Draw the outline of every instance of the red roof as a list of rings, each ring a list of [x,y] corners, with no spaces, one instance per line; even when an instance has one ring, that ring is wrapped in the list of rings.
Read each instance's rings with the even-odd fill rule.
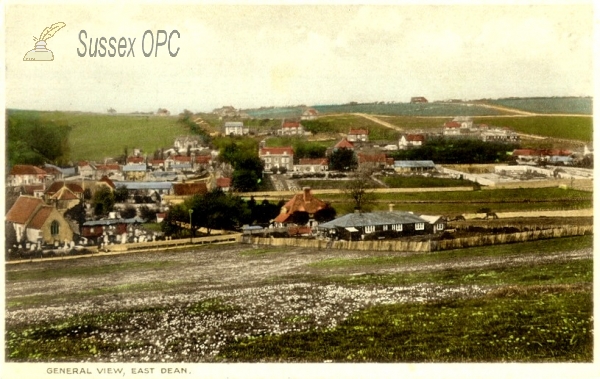
[[[446,122],[444,125],[444,127],[449,128],[460,128],[461,126],[461,124],[455,121],[449,121],[451,122]]]
[[[54,208],[51,206],[42,206],[35,214],[28,225],[28,227],[36,229],[41,229],[43,225],[46,221],[52,212]]]
[[[178,155],[180,156],[174,156],[173,159],[174,161],[181,162],[191,162],[191,157],[189,156],[184,156]]]
[[[288,235],[299,235],[310,234],[312,233],[312,229],[310,227],[306,226],[289,226],[288,229]]]
[[[10,175],[38,175],[43,176],[47,175],[47,172],[42,169],[32,165],[17,165],[13,166],[9,174]]]
[[[231,186],[231,178],[226,178],[222,177],[216,179],[216,185],[221,188],[226,188]]]
[[[45,166],[43,169],[46,173],[51,174],[56,174],[60,175],[63,173],[59,169],[53,166]]]
[[[306,110],[305,109],[304,114],[314,115],[317,115],[318,113],[315,109],[311,108],[310,108]]]
[[[299,160],[299,164],[302,165],[328,165],[328,159],[326,158],[302,158],[300,159]]]
[[[303,192],[295,195],[284,205],[285,210],[286,208],[286,213],[280,213],[274,220],[281,223],[286,221],[288,217],[292,215],[296,211],[306,212],[310,214],[313,214],[319,210],[324,208],[327,206],[326,203],[317,198],[313,196],[309,188],[305,188]]]
[[[367,135],[369,134],[368,130],[362,129],[350,129],[349,135]]]
[[[111,188],[115,189],[116,188],[114,182],[106,176],[103,176],[99,181],[99,182],[103,182],[108,184]]]
[[[291,155],[295,154],[292,147],[266,147],[260,149],[259,154],[260,156],[267,155],[281,155],[288,154],[286,155]]]
[[[164,159],[153,159],[148,162],[152,165],[157,165],[164,164]]]
[[[34,195],[34,192],[39,191],[43,191],[44,189],[44,185],[42,184],[37,184],[33,185],[23,185],[22,187],[24,194],[29,195]]]
[[[195,162],[198,163],[203,164],[210,163],[212,160],[212,156],[210,155],[200,155],[195,157]]]
[[[297,128],[301,127],[301,124],[299,122],[287,121],[288,122],[284,122],[282,126],[283,129],[290,128]]]
[[[116,171],[120,171],[120,167],[119,164],[100,164],[102,165],[97,165],[96,168],[99,171],[111,171],[109,170]]]
[[[386,155],[384,153],[376,154],[363,154],[359,153],[358,156],[358,160],[359,164],[362,163],[386,163],[386,159],[387,159]]]
[[[349,141],[345,138],[344,138],[335,145],[334,148],[338,149],[342,148],[353,149],[354,147],[354,145]]]
[[[43,206],[44,204],[43,200],[39,198],[28,196],[20,196],[8,212],[6,216],[6,220],[14,223],[25,224],[26,222],[37,208]]]
[[[133,156],[127,158],[127,163],[132,163],[137,164],[145,162],[143,157],[139,157]]]
[[[173,190],[175,195],[182,196],[200,194],[206,194],[208,191],[207,187],[205,183],[173,183]]]
[[[45,193],[50,195],[54,194],[59,191],[62,187],[66,187],[70,190],[75,193],[83,193],[84,191],[80,185],[72,182],[56,181],[55,181],[46,189]]]
[[[63,187],[51,197],[58,200],[76,200],[80,198],[72,191],[68,188],[67,187]]]
[[[513,156],[536,156],[540,155],[540,152],[538,150],[530,149],[517,149],[513,151]]]
[[[419,134],[409,134],[406,136],[406,140],[409,141],[415,142],[419,141],[423,142],[425,139],[425,137],[423,135]]]

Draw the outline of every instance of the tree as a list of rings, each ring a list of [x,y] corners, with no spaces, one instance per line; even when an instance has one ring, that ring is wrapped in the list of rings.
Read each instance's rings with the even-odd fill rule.
[[[121,217],[124,218],[128,219],[133,218],[137,215],[137,211],[136,208],[130,205],[127,205],[121,212]]]
[[[129,192],[127,188],[124,186],[117,186],[114,192],[115,200],[116,202],[121,203],[126,202],[129,196]]]
[[[322,223],[330,221],[334,219],[336,215],[336,210],[328,204],[327,205],[326,207],[319,210],[314,214],[314,218],[317,222]]]
[[[241,197],[225,194],[221,189],[217,188],[204,195],[197,195],[185,201],[183,205],[186,210],[192,210],[192,222],[194,230],[203,227],[207,229],[208,234],[214,229],[232,230],[246,223],[250,223],[251,219],[251,212],[246,203]]]
[[[144,205],[139,208],[141,218],[149,222],[156,220],[156,210],[152,209],[149,207],[145,205]]]
[[[341,148],[336,150],[330,155],[329,160],[329,169],[339,171],[351,171],[357,168],[358,163],[355,155],[352,149],[345,148]]]
[[[93,194],[92,200],[92,206],[95,215],[99,216],[103,216],[107,215],[111,210],[112,212],[115,202],[114,193],[107,187],[102,187]]]
[[[309,221],[310,218],[308,212],[304,211],[295,211],[291,216],[291,221],[295,224],[301,226],[306,225]]]
[[[246,192],[255,191],[258,187],[259,181],[258,183],[259,177],[255,171],[247,170],[234,170],[232,178],[232,186],[237,190],[242,192]]]
[[[186,221],[189,217],[187,212],[182,204],[179,204],[172,207],[167,213],[161,224],[161,230],[168,236],[176,235],[178,237],[180,236],[182,228],[179,222],[190,222]]]
[[[364,169],[355,172],[347,183],[343,190],[344,195],[352,201],[354,201],[355,209],[361,211],[367,211],[368,209],[375,199],[374,193],[372,190],[372,186],[370,178],[372,172]]]

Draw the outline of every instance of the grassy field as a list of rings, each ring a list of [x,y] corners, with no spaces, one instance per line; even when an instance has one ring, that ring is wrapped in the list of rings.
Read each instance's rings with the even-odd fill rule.
[[[73,127],[69,137],[71,152],[71,157],[74,161],[81,160],[96,160],[101,161],[105,158],[118,156],[122,154],[126,146],[130,152],[135,148],[141,148],[145,153],[152,154],[157,148],[172,146],[176,137],[188,133],[187,129],[177,122],[177,116],[169,116],[165,117],[148,115],[116,115],[74,112],[39,112],[41,119],[64,121]]]
[[[476,104],[456,103],[424,103],[420,104],[402,103],[392,103],[390,104],[355,104],[333,105],[325,105],[313,106],[316,110],[323,114],[332,113],[363,113],[380,115],[403,116],[472,116],[495,115],[510,114],[510,112],[483,107]]]
[[[452,179],[446,178],[425,177],[413,176],[402,177],[396,176],[388,176],[380,178],[389,188],[416,188],[423,187],[427,188],[434,187],[452,187],[471,186],[474,184],[467,180]]]
[[[315,134],[325,134],[332,133],[347,134],[350,129],[367,129],[369,132],[369,140],[373,141],[378,140],[387,140],[396,141],[399,137],[399,132],[376,123],[363,117],[348,114],[342,115],[335,115],[319,117],[318,119],[302,121],[305,129]]]
[[[413,254],[392,252],[315,251],[293,248],[253,248],[247,245],[231,245],[165,253],[145,253],[20,265],[6,265],[6,360],[10,362],[398,362],[591,362],[593,357],[592,324],[592,235],[516,244],[455,250],[431,254]]]
[[[473,119],[474,123],[483,123],[496,126],[509,127],[515,131],[521,133],[550,137],[575,140],[587,142],[592,141],[593,137],[593,117],[587,117],[549,116],[528,116],[526,117],[514,117],[492,118],[478,117]]]
[[[387,210],[389,202],[395,204],[395,209],[400,210],[434,214],[451,215],[466,213],[475,213],[479,208],[488,207],[497,212],[547,210],[587,209],[592,207],[593,194],[589,192],[568,189],[550,188],[529,188],[525,189],[502,189],[470,191],[426,192],[417,191],[408,193],[379,193],[375,195],[376,202],[371,206],[372,210]],[[343,194],[321,194],[319,198],[332,204],[340,215],[353,212],[353,204],[348,201]]]
[[[572,114],[579,114],[592,115],[593,109],[593,99],[590,97],[554,97],[550,98],[520,98],[508,99],[486,100],[485,103],[537,113]]]

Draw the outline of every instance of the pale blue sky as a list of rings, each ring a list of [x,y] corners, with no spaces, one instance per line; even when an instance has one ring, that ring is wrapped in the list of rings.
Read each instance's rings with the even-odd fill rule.
[[[177,113],[186,108],[195,111],[208,111],[226,104],[241,108],[275,105],[318,104],[381,101],[408,101],[411,96],[424,96],[431,100],[492,98],[512,96],[593,96],[592,69],[593,18],[591,2],[577,5],[551,5],[538,2],[526,5],[441,4],[433,5],[394,4],[381,6],[342,5],[205,5],[192,3],[175,5],[150,4],[68,5],[10,3],[5,9],[6,67],[6,107],[46,110],[74,110],[103,112],[111,106],[120,112],[154,111],[161,106]],[[88,38],[111,37],[137,38],[134,44],[135,58],[79,57],[76,50],[84,50],[78,36],[81,30],[86,30]],[[155,59],[142,56],[142,36],[147,29],[179,30],[180,38],[173,41],[173,48],[181,48],[176,58],[169,57],[165,47]],[[48,48],[54,52],[55,60],[51,62],[23,62],[23,56],[34,47],[33,35],[38,37],[43,29],[60,20],[68,25],[48,41]]]

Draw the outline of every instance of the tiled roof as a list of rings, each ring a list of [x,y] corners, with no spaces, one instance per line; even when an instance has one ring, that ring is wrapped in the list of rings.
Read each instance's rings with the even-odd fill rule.
[[[283,129],[290,128],[297,128],[301,127],[301,124],[299,122],[287,121],[288,122],[284,122],[282,126]]]
[[[114,182],[106,176],[103,176],[99,181],[99,182],[103,182],[107,184],[113,189],[115,189],[116,188]]]
[[[9,174],[10,175],[38,175],[43,176],[47,175],[47,172],[42,169],[32,165],[17,165],[13,166]]]
[[[198,163],[203,164],[210,163],[212,160],[212,156],[210,155],[199,155],[195,157],[195,162]]]
[[[76,200],[80,198],[67,187],[61,187],[52,197],[53,199],[62,200]]]
[[[328,165],[328,159],[326,158],[303,158],[299,159],[299,165]]]
[[[216,185],[219,187],[223,188],[230,187],[231,185],[231,178],[226,178],[222,177],[216,179]]]
[[[173,157],[173,160],[177,162],[191,162],[191,157],[189,156],[184,156],[178,155]]]
[[[37,208],[43,206],[44,204],[43,200],[39,198],[28,196],[20,196],[13,205],[8,212],[6,216],[6,220],[14,223],[25,224],[30,217]]]
[[[144,158],[143,157],[139,157],[133,156],[127,158],[127,162],[128,164],[131,163],[138,164],[144,162]]]
[[[292,214],[297,211],[306,212],[310,214],[313,214],[327,206],[327,204],[319,199],[313,196],[309,189],[307,187],[303,192],[295,195],[284,205],[285,210],[286,208],[286,213],[280,213],[275,219],[276,222],[282,222],[286,221],[288,217]]]
[[[433,161],[429,160],[413,160],[415,161],[407,160],[401,160],[397,161],[394,161],[394,167],[411,168],[433,167],[435,167],[435,165]]]
[[[349,141],[345,138],[344,138],[335,145],[334,148],[339,149],[343,148],[352,149],[354,148],[354,145]]]
[[[425,138],[423,135],[417,134],[409,134],[406,136],[406,140],[409,141],[415,142],[416,141],[421,141],[421,142],[425,140]]]
[[[386,155],[382,153],[378,154],[365,154],[359,153],[358,156],[358,162],[361,163],[385,163],[386,161]]]
[[[120,169],[120,168],[119,164],[102,164],[95,167],[98,169],[96,170],[101,171],[111,171],[109,170],[115,171],[119,171]]]
[[[55,207],[49,206],[43,206],[39,208],[39,209],[31,220],[28,225],[29,228],[40,229],[41,229],[43,225],[46,221],[52,212],[54,208]]]
[[[331,221],[319,225],[319,228],[329,229],[338,227],[342,228],[351,227],[359,227],[379,225],[404,224],[419,223],[424,223],[428,221],[416,215],[408,212],[394,211],[392,212],[381,212],[359,213],[350,213]]]
[[[45,193],[50,195],[54,194],[59,191],[62,187],[66,187],[70,190],[75,193],[83,193],[84,191],[80,185],[72,182],[56,181],[55,181],[46,189]]]
[[[368,130],[362,129],[350,129],[349,134],[350,135],[367,135],[369,134]]]
[[[293,148],[291,147],[266,147],[260,149],[259,154],[260,156],[267,155],[282,155],[286,154],[289,155],[293,155],[294,153]]]

